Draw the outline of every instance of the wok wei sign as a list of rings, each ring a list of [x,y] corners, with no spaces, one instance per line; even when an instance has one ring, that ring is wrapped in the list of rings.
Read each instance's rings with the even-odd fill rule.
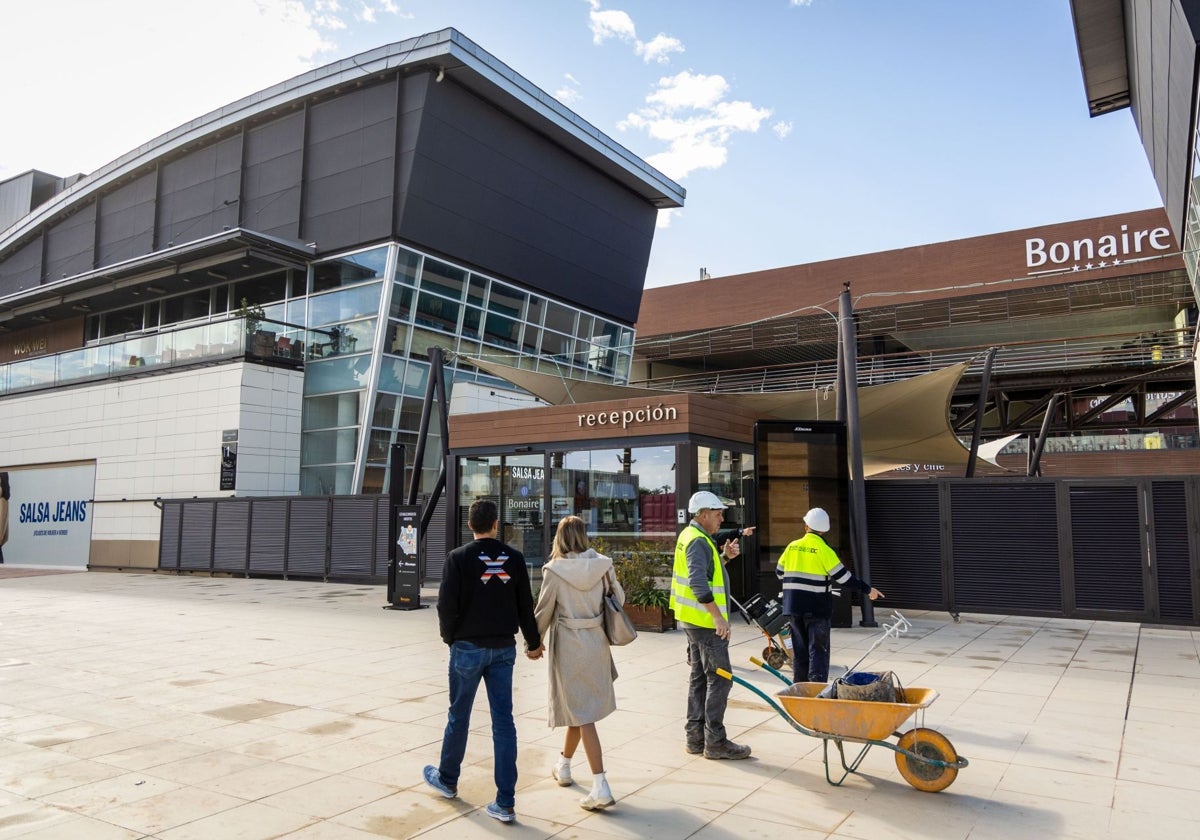
[[[86,567],[89,560],[93,517],[93,500],[95,481],[95,464],[76,466],[8,469],[10,496],[8,503],[8,540],[2,547],[6,564]]]

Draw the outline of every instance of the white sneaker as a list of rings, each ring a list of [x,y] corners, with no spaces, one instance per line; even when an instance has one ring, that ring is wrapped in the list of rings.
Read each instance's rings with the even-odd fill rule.
[[[555,766],[552,771],[552,776],[557,782],[559,786],[567,787],[573,784],[573,779],[569,762],[564,762],[560,760]]]
[[[591,811],[600,810],[615,805],[615,800],[606,784],[601,790],[594,790],[580,800],[581,807],[585,810]]]

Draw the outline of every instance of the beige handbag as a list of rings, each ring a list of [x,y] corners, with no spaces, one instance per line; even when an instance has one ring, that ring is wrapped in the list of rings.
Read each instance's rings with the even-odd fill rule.
[[[628,644],[637,638],[637,632],[628,616],[623,610],[616,598],[607,575],[605,581],[605,589],[602,601],[602,615],[605,634],[610,644],[614,646],[622,646]]]

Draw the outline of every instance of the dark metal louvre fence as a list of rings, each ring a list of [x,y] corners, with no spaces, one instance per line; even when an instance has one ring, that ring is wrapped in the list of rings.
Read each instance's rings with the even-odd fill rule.
[[[446,524],[449,513],[449,504],[447,497],[443,494],[436,505],[424,538],[424,547],[425,567],[423,577],[427,579],[441,579],[448,551],[446,535],[447,531]]]
[[[205,569],[210,566],[212,557],[214,516],[215,516],[214,503],[210,501],[203,501],[187,507],[183,510],[181,531],[179,543],[179,565],[181,569],[194,570]]]
[[[159,569],[179,571],[220,572],[259,576],[386,581],[390,499],[383,495],[338,497],[271,497],[163,500],[159,549]]]
[[[245,572],[247,562],[250,513],[251,508],[248,500],[235,499],[216,505],[215,533],[225,537],[214,544],[212,566],[215,571],[236,572]]]
[[[357,577],[368,577],[386,574],[387,550],[387,504],[378,504],[373,497],[336,497],[331,500],[332,507],[331,564],[342,570],[343,575]],[[377,538],[379,523],[376,513],[382,511],[383,539],[381,543]],[[375,569],[376,552],[381,550],[378,555],[382,560],[379,569]]]
[[[866,483],[867,508],[870,513],[868,525],[868,544],[872,561],[871,583],[884,592],[888,602],[902,602],[908,606],[925,609],[944,609],[948,607],[941,562],[941,516],[938,484],[907,481],[879,481]]]
[[[1142,543],[1138,499],[1138,487],[1134,484],[1103,486],[1069,484],[1068,488],[1075,608],[1080,611],[1130,612],[1133,617],[1142,617],[1146,612],[1143,570],[1146,553]]]
[[[1157,574],[1157,590],[1161,616],[1164,621],[1187,621],[1196,613],[1193,564],[1189,561],[1196,553],[1196,540],[1190,539],[1187,497],[1187,483],[1181,481],[1153,481],[1151,490],[1153,507],[1153,532]]]
[[[1055,484],[1051,481],[1009,484],[978,480],[963,480],[950,484],[952,593],[956,611],[1031,614],[1060,614],[1063,610]]]
[[[945,591],[944,609],[1007,615],[1039,615],[1200,625],[1200,480],[1194,478],[1080,479],[936,479],[928,481],[879,480],[867,482],[871,580],[888,594],[886,606],[936,609],[929,592]],[[940,535],[932,527],[931,518],[937,521]]]

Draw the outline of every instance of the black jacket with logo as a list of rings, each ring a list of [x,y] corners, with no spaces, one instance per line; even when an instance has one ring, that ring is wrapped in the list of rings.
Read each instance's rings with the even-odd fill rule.
[[[449,553],[440,586],[437,605],[441,638],[447,645],[460,640],[491,648],[508,647],[515,644],[515,635],[520,629],[528,649],[537,649],[541,643],[536,621],[529,575],[521,552],[493,538],[475,540]]]

